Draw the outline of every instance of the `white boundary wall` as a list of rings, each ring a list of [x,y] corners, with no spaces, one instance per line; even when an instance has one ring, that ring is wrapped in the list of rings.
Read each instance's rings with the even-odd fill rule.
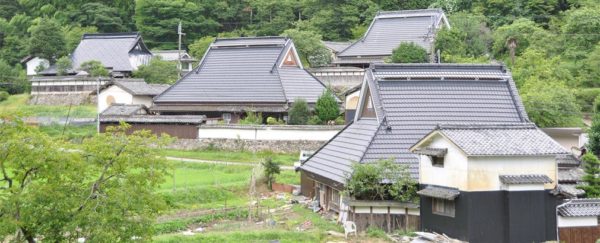
[[[203,125],[199,127],[199,139],[232,139],[255,140],[290,140],[319,141],[328,141],[338,133],[344,126],[284,126],[250,125],[246,126],[238,125]]]

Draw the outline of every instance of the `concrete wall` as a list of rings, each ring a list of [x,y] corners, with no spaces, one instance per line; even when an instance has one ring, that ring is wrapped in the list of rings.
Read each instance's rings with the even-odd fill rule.
[[[297,141],[328,141],[340,131],[344,126],[264,126],[260,125],[254,126],[241,126],[230,125],[226,126],[216,125],[208,125],[199,127],[199,139],[232,139],[255,140]]]

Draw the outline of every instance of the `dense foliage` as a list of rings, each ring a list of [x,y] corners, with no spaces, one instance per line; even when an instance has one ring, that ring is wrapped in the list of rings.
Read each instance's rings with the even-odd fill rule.
[[[280,173],[281,172],[280,165],[276,162],[273,161],[272,158],[268,157],[264,159],[264,160],[261,164],[263,168],[263,171],[267,185],[267,186],[271,191],[272,189],[272,185],[275,180],[276,175]]]
[[[427,52],[424,48],[414,43],[410,42],[405,42],[400,44],[397,48],[394,49],[390,58],[390,63],[427,63],[429,60]]]
[[[340,112],[338,103],[336,97],[330,89],[327,89],[318,99],[315,105],[315,115],[323,122],[328,122],[334,120],[338,117]]]
[[[406,167],[391,160],[381,160],[374,163],[357,163],[353,164],[352,169],[353,173],[347,178],[345,193],[359,200],[396,200],[404,202],[413,202],[417,200],[417,182],[412,179]]]
[[[103,66],[101,62],[93,60],[94,61],[88,61],[81,64],[80,69],[87,72],[91,77],[106,77],[109,75],[109,71]]]
[[[586,197],[592,198],[596,198],[600,197],[600,161],[595,155],[591,153],[587,153],[582,157],[582,161],[585,173],[583,177],[584,185],[578,187],[582,189],[586,192]]]
[[[288,124],[293,125],[306,125],[311,114],[310,113],[309,107],[306,101],[303,99],[298,98],[294,102],[288,113]]]
[[[171,84],[175,82],[180,76],[179,70],[177,66],[177,63],[163,60],[157,57],[151,59],[149,64],[138,67],[138,70],[134,71],[133,76],[137,78],[142,78],[148,83],[167,84]]]
[[[44,241],[61,242],[74,242],[77,238],[84,237],[88,241],[127,241],[133,237],[138,237],[147,242],[152,235],[152,225],[158,212],[164,205],[162,198],[155,191],[162,182],[168,168],[165,160],[153,146],[162,146],[166,140],[159,139],[148,131],[138,131],[130,136],[124,135],[128,126],[124,125],[107,133],[100,134],[86,140],[75,150],[66,150],[73,145],[49,137],[36,128],[26,126],[18,119],[3,117],[3,121],[0,125],[1,140],[0,155],[3,159],[0,164],[0,238],[13,237],[16,242],[35,242],[43,237]]]

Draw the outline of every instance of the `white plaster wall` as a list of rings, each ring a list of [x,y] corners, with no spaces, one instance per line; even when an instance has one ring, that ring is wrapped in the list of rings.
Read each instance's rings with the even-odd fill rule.
[[[49,67],[49,62],[48,60],[37,57],[32,58],[34,59],[29,60],[26,64],[27,71],[27,75],[35,75],[37,74],[36,69],[42,62],[46,68]]]
[[[598,225],[598,221],[597,217],[593,216],[583,217],[566,217],[558,216],[557,219],[557,223],[558,227],[575,227],[592,226],[596,226]]]
[[[272,129],[268,128],[262,129],[255,129],[251,127],[247,128],[205,128],[199,127],[199,139],[211,138],[238,139],[236,138],[251,140],[297,140],[320,141],[328,141],[340,131],[336,129],[328,130],[284,129]]]
[[[147,107],[151,107],[153,103],[153,101],[152,97],[148,96],[143,96],[135,95],[137,96],[132,96],[132,103],[130,104],[141,104],[146,106]]]
[[[388,207],[380,207],[374,206],[372,210],[373,210],[372,213],[375,214],[387,214],[388,212]],[[355,213],[370,213],[371,211],[370,207],[368,206],[355,206]],[[390,210],[390,214],[400,215],[404,215],[405,213],[405,208],[391,207]],[[408,209],[408,214],[411,215],[415,215],[419,217],[420,213],[419,209]]]
[[[357,91],[352,93],[346,96],[345,101],[345,109],[348,110],[354,110],[356,109],[358,105],[358,101],[360,94],[360,90]]]
[[[581,137],[572,135],[570,136],[551,136],[551,138],[552,138],[560,144],[563,148],[567,149],[567,151],[571,151],[571,148],[574,147],[580,147],[580,138]]]
[[[133,96],[119,87],[115,85],[112,85],[112,86],[100,92],[99,100],[98,105],[98,111],[101,112],[103,111],[110,106],[107,101],[107,97],[109,96],[113,96],[115,101],[114,103],[125,104],[132,104],[133,100]]]
[[[503,185],[502,189],[504,190],[511,191],[529,191],[544,190],[544,185],[540,184],[516,184],[514,185]]]
[[[553,189],[556,184],[556,178],[557,169],[554,156],[537,157],[515,156],[506,156],[502,157],[469,157],[468,176],[469,185],[467,191],[479,191],[502,190],[503,188],[499,179],[499,175],[542,174],[546,175],[554,182],[544,185],[544,189]]]
[[[422,145],[422,147],[443,148],[447,148],[448,150],[444,160],[444,167],[439,167],[433,166],[429,157],[424,155],[420,155],[420,161],[419,165],[420,171],[419,182],[422,184],[437,185],[441,186],[458,188],[460,190],[466,191],[468,188],[468,176],[467,178],[468,167],[467,158],[461,150],[453,144],[438,134],[434,136],[429,144]]]

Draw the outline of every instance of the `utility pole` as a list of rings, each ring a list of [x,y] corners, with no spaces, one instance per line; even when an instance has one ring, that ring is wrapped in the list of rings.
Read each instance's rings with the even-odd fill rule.
[[[182,32],[182,25],[181,20],[178,25],[178,31],[177,29],[178,35],[178,58],[179,64],[178,62],[179,75],[181,76],[182,69],[182,65],[181,58],[182,57],[181,50],[182,39],[182,35],[184,35],[186,34]]]
[[[97,132],[99,135],[100,131],[100,109],[99,111],[100,105],[100,85],[100,77],[97,77],[96,89],[97,103]]]

